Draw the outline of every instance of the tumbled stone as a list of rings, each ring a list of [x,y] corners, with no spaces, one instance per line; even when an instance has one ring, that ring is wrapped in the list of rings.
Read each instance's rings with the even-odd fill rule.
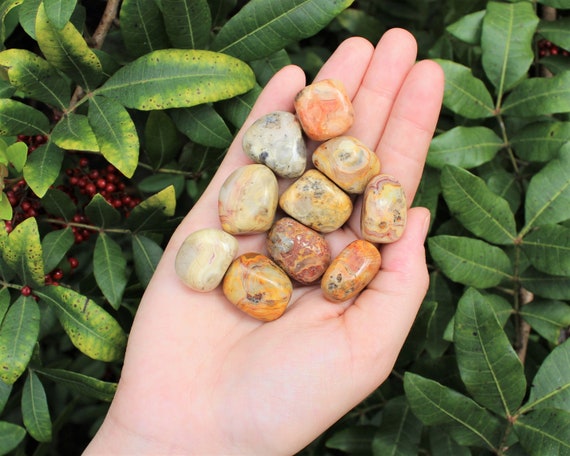
[[[322,172],[346,192],[354,194],[361,194],[372,177],[376,176],[380,171],[380,162],[377,155],[356,138],[349,136],[340,136],[331,139],[320,145],[313,153],[312,159],[314,166]]]
[[[223,280],[222,288],[226,298],[238,308],[249,315],[259,320],[266,321],[271,321],[280,317],[286,309],[292,294],[292,284],[288,276],[270,258],[258,253],[246,253],[235,259],[230,266]]]
[[[238,241],[231,235],[221,230],[212,228],[206,228],[194,232],[187,237],[179,248],[175,261],[175,272],[182,282],[195,291],[206,292],[213,290],[220,284],[229,266],[236,256],[238,249]]]
[[[324,236],[289,217],[285,217],[275,222],[268,234],[266,245],[270,257],[293,279],[303,284],[311,284],[320,278],[329,264],[331,255],[329,248]]]
[[[351,299],[360,293],[370,282],[378,272],[381,264],[381,256],[377,248],[372,244],[366,240],[358,239],[347,245],[332,262],[324,274],[321,283],[321,289],[325,297],[329,300],[335,302],[342,302]]]
[[[250,234],[264,232],[270,229],[274,219],[278,201],[278,188],[277,179],[269,168],[260,164],[252,164],[237,168],[226,180],[219,191],[218,204],[219,216],[223,230],[231,234]]]
[[[361,233],[363,238],[371,242],[384,243],[390,243],[399,239],[402,235],[406,226],[407,214],[407,206],[405,193],[401,185],[394,177],[385,174],[381,174],[374,177],[367,186],[364,193],[361,214]]]
[[[353,208],[352,202],[349,196],[318,170],[312,169],[307,171],[284,191],[279,200],[279,205],[287,214],[303,224],[322,233],[329,233],[341,227],[350,216]]]
[[[263,116],[254,122],[246,131],[243,137],[242,146],[245,153],[256,163],[264,164],[275,172],[279,176],[287,178],[296,178],[302,175],[305,170],[307,158],[306,148],[300,124],[295,115],[289,112],[277,111]]]
[[[343,134],[352,126],[354,119],[354,111],[351,101],[346,92],[343,84],[340,80],[326,79],[314,83],[305,87],[295,97],[294,104],[296,112],[302,127],[307,136],[318,141],[324,141]]]

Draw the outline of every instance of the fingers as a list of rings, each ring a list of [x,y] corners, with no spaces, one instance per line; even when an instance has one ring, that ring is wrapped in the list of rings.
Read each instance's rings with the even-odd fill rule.
[[[360,87],[353,100],[353,106],[356,113],[355,122],[348,134],[356,137],[371,148],[375,149],[383,132],[394,102],[407,75],[416,60],[417,46],[415,39],[410,33],[402,29],[393,29],[386,32],[377,45]]]
[[[406,193],[408,205],[411,205],[420,180],[427,152],[437,123],[443,96],[444,76],[440,66],[431,61],[421,61],[413,66],[402,85],[391,111],[377,149],[382,165],[382,172],[395,176],[401,183]]]
[[[424,242],[429,225],[429,210],[417,207],[409,210],[408,225],[401,239],[396,243],[385,245],[382,250],[382,265],[379,273],[355,302],[344,314],[346,326],[352,345],[355,369],[367,371],[376,370],[378,376],[362,373],[362,377],[373,382],[381,382],[391,369],[412,325],[418,310],[427,290],[429,279],[425,258]]]

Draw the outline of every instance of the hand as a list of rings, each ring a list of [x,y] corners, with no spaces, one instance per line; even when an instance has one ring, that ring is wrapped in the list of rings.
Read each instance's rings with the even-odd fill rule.
[[[429,212],[423,208],[409,209],[406,232],[398,242],[381,247],[382,269],[360,296],[352,302],[333,304],[322,297],[319,285],[296,287],[290,306],[280,319],[264,324],[237,310],[223,295],[220,287],[206,294],[191,291],[180,282],[174,272],[174,258],[185,237],[200,228],[220,226],[216,209],[219,188],[232,170],[251,162],[241,150],[242,128],[205,193],[174,233],[142,300],[132,328],[119,387],[107,417],[85,454],[205,454],[290,455],[302,449],[382,383],[391,371],[427,289],[428,279],[423,245],[429,224]],[[430,61],[416,62],[416,42],[409,33],[397,28],[385,33],[376,48],[362,38],[351,38],[342,43],[316,77],[341,79],[353,101],[356,121],[349,132],[379,153],[383,172],[396,176],[404,187],[409,204],[413,201],[440,109],[443,89],[443,74],[438,65]],[[244,127],[262,115],[277,110],[293,110],[293,97],[306,84],[301,69],[290,65],[276,74],[261,94]],[[359,234],[359,218],[357,209],[344,228],[326,236],[334,256]],[[251,251],[264,252],[265,234],[240,237],[240,253]]]

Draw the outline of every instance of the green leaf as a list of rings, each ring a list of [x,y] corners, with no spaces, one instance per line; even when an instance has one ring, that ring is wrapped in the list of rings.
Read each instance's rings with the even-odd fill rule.
[[[362,456],[370,455],[371,444],[376,428],[372,426],[361,425],[347,427],[332,435],[325,443],[326,447],[348,453],[349,455]]]
[[[482,179],[461,168],[448,166],[442,170],[441,181],[444,198],[453,215],[469,230],[479,237],[489,242],[499,244],[512,244],[516,236],[516,226],[514,215],[511,211],[508,202],[494,193],[487,187]]]
[[[3,44],[6,38],[6,34],[5,19],[7,15],[14,7],[18,6],[24,2],[24,0],[4,0],[0,5],[0,43]],[[1,449],[1,444],[0,447]]]
[[[119,19],[121,25],[120,29],[126,48],[133,57],[139,57],[153,51],[170,47],[161,12],[155,0],[124,0],[121,6]]]
[[[336,17],[336,21],[345,29],[353,35],[361,36],[373,43],[377,43],[384,29],[384,24],[380,18],[375,17],[363,9],[351,8],[347,8]]]
[[[551,300],[553,301],[535,299],[534,301],[524,306],[520,309],[519,314],[530,324],[533,329],[548,341],[551,345],[557,345],[560,341],[561,331],[565,328],[570,326],[570,306],[564,302]]]
[[[151,52],[126,65],[114,74],[97,92],[116,99],[126,107],[142,110],[151,110],[193,106],[204,103],[212,102],[233,97],[246,92],[254,86],[255,80],[253,72],[246,64],[230,56],[205,50],[192,50],[169,49]]]
[[[497,285],[503,280],[511,278],[512,268],[509,258],[500,248],[490,245],[483,241],[466,237],[441,235],[428,238],[429,250],[438,266],[442,269],[443,273],[453,281],[478,288],[489,288]]]
[[[174,186],[170,186],[154,195],[148,198],[134,208],[127,219],[128,226],[134,233],[138,233],[154,229],[164,225],[165,218],[174,216],[176,201]]]
[[[47,143],[40,146],[29,155],[26,163],[23,169],[23,174],[26,181],[36,195],[42,198],[58,177],[60,172],[64,154],[62,149],[49,140]]]
[[[95,194],[89,203],[85,208],[85,214],[91,222],[97,226],[104,228],[107,228],[119,225],[121,221],[121,215],[104,197],[99,194]]]
[[[40,134],[47,134],[49,129],[49,120],[42,112],[21,102],[6,98],[0,98],[0,136],[15,136],[21,134],[30,136]]]
[[[526,391],[526,381],[522,365],[510,342],[497,319],[494,310],[484,297],[473,288],[469,288],[463,295],[459,301],[455,319],[454,335],[456,355],[461,378],[470,394],[478,403],[503,416],[511,416],[521,404]]]
[[[181,142],[179,133],[172,119],[163,111],[151,111],[148,116],[144,132],[146,153],[154,169],[158,169],[163,165],[173,160],[179,152],[181,147]]]
[[[169,174],[154,174],[142,179],[138,184],[138,189],[141,191],[149,194],[158,192],[172,185],[175,190],[176,198],[178,199],[184,190],[186,180],[183,175]]]
[[[374,437],[372,444],[373,455],[381,456],[388,455],[417,455],[422,431],[422,424],[412,412],[405,396],[397,396],[386,403],[383,409],[382,420]]]
[[[209,5],[207,0],[162,0],[162,10],[166,31],[173,47],[185,49],[204,49],[208,47],[210,40],[210,33],[212,21]]]
[[[504,144],[501,138],[488,128],[481,126],[469,127],[457,126],[446,132],[439,135],[432,139],[429,150],[426,162],[429,165],[437,168],[441,168],[447,164],[453,165],[465,168],[472,168],[492,160]]]
[[[559,17],[554,21],[541,20],[537,31],[541,36],[553,43],[565,49],[570,49],[570,17]],[[566,6],[570,8],[570,5]]]
[[[446,27],[446,31],[456,38],[469,44],[476,45],[480,44],[481,36],[482,24],[486,11],[484,10],[480,10],[463,16],[455,22]]]
[[[4,261],[18,274],[21,279],[22,283],[32,287],[44,285],[44,268],[42,256],[42,248],[39,235],[38,226],[35,218],[31,217],[26,219],[15,227],[9,236],[8,244],[3,253]]]
[[[538,3],[556,8],[565,9],[570,9],[570,4],[569,0],[539,0]]]
[[[188,108],[175,110],[171,112],[172,118],[179,130],[191,139],[193,142],[207,146],[224,149],[229,147],[233,139],[232,134],[222,118],[211,105],[206,104]]]
[[[482,81],[473,75],[470,68],[455,62],[447,60],[437,59],[435,61],[441,66],[445,74],[445,83],[443,104],[453,112],[469,119],[476,119],[492,117],[495,113],[495,109],[493,99]]]
[[[154,272],[163,253],[163,249],[150,238],[140,235],[134,235],[132,238],[132,243],[133,257],[136,275],[143,287],[147,287]]]
[[[56,313],[61,324],[74,346],[78,348],[81,352],[93,359],[104,361],[113,361],[122,358],[126,344],[126,336],[120,325],[111,315],[89,298],[71,289],[66,288],[61,286],[47,286],[35,291],[36,295],[50,306]]]
[[[36,374],[30,370],[23,387],[21,405],[23,422],[27,430],[32,437],[39,442],[47,442],[51,441],[52,435],[52,425],[48,405],[46,394],[42,384]]]
[[[531,3],[526,2],[508,3],[491,2],[487,3],[486,13],[483,19],[481,40],[482,54],[482,65],[487,76],[495,87],[498,94],[502,94],[510,89],[526,76],[534,58],[532,42],[535,31],[539,21]]]
[[[556,55],[551,55],[544,57],[539,60],[539,63],[555,75],[557,75],[561,73],[570,71],[570,63],[568,58],[563,55],[558,54]]]
[[[291,64],[291,60],[286,50],[282,49],[262,59],[256,60],[249,62],[256,75],[257,81],[264,87],[269,81],[279,70],[288,65]],[[350,10],[345,10],[346,12]]]
[[[539,227],[524,237],[522,245],[524,251],[527,255],[532,265],[539,270],[554,275],[560,275],[570,277],[570,229],[559,225],[544,225]]]
[[[439,383],[407,371],[404,376],[404,389],[409,403],[414,414],[426,425],[445,425],[445,428],[459,444],[465,445],[483,447],[490,449],[496,448],[500,440],[502,433],[501,425],[496,418],[469,398]]]
[[[561,410],[551,409],[541,409],[519,418],[514,424],[514,429],[520,440],[522,446],[532,455],[566,455],[570,454],[570,413]]]
[[[231,55],[246,61],[258,59],[267,56],[291,43],[313,35],[330,23],[339,13],[352,4],[353,0],[328,0],[324,6],[322,0],[283,0],[276,2],[265,0],[254,0],[249,2],[223,26],[212,42],[212,49],[227,54]]]
[[[35,22],[37,14],[37,11],[42,0],[26,0],[21,5],[18,10],[19,20],[20,24],[26,33],[32,38],[36,41],[35,26]]]
[[[429,166],[425,167],[416,194],[412,203],[412,206],[417,207],[424,207],[430,210],[431,216],[430,223],[430,227],[436,219],[436,213],[439,201],[439,195],[441,194],[440,175],[439,171]]]
[[[132,177],[138,164],[139,152],[139,140],[135,125],[126,109],[114,100],[103,97],[91,97],[89,104],[88,120],[95,134],[101,152],[105,158],[127,177]]]
[[[60,217],[67,221],[71,221],[73,217],[77,212],[77,208],[70,195],[63,191],[53,187],[48,189],[48,190],[42,199],[42,204],[47,213],[55,217]]]
[[[42,248],[45,271],[52,271],[60,262],[65,256],[74,243],[74,236],[71,227],[65,227],[64,229],[51,231],[44,236],[42,243]]]
[[[26,430],[22,427],[18,425],[4,421],[0,421],[0,454],[8,454],[17,447],[26,435]]]
[[[532,78],[524,81],[515,88],[504,101],[502,108],[502,114],[511,116],[528,117],[532,117],[566,112],[570,111],[570,71],[566,71],[549,78]]]
[[[47,17],[50,22],[59,30],[63,28],[70,19],[73,12],[76,6],[77,0],[43,0]]]
[[[55,67],[67,75],[75,82],[86,90],[92,90],[100,83],[103,77],[102,66],[97,56],[89,47],[79,31],[68,21],[63,28],[59,29],[51,23],[46,13],[43,2],[38,9],[35,27],[37,42],[45,58]]]
[[[0,381],[0,413],[3,411],[6,404],[11,394],[12,390],[12,385],[7,384],[2,381]]]
[[[503,198],[508,202],[512,212],[516,213],[521,203],[521,193],[522,193],[519,180],[516,175],[506,170],[500,166],[498,166],[489,173],[481,173],[480,176],[484,178],[486,181],[488,188],[499,196]]]
[[[525,410],[540,408],[558,408],[570,413],[570,339],[553,349],[552,351],[543,362],[535,376],[531,384],[532,385],[528,402],[524,405]]]
[[[26,97],[40,101],[63,110],[69,105],[71,94],[70,83],[62,77],[52,65],[42,58],[35,54],[27,50],[21,49],[10,49],[0,53],[0,66],[12,85],[22,92]]]
[[[4,194],[0,193],[0,220],[11,220],[13,216],[13,209],[8,199]]]
[[[515,151],[517,156],[527,161],[546,162],[556,158],[561,147],[570,140],[570,122],[548,121],[540,121],[525,126],[516,135],[512,136],[510,143]]]
[[[570,300],[570,277],[557,276],[543,273],[533,268],[529,268],[521,275],[520,280],[522,286],[536,295],[544,298]]]
[[[445,432],[445,426],[432,426],[429,430],[429,436],[431,456],[471,456],[471,452],[469,448],[460,445]]]
[[[18,141],[14,143],[7,147],[6,152],[7,158],[17,171],[21,172],[27,160],[28,154],[28,149],[27,145],[23,142]]]
[[[54,143],[63,149],[68,150],[74,150],[96,152],[100,151],[95,134],[89,123],[87,116],[74,113],[68,113],[56,124],[52,131],[50,138]]]
[[[0,326],[9,308],[10,304],[10,293],[6,287],[2,287],[1,289],[0,287]],[[2,402],[0,399],[0,404],[2,404]],[[2,406],[1,408],[0,406],[0,412],[1,410]],[[0,381],[0,385],[1,387],[1,383]]]
[[[5,316],[0,327],[0,380],[5,383],[11,385],[20,377],[27,367],[38,339],[40,324],[40,312],[37,304],[32,297],[20,296],[11,306]]]
[[[525,203],[525,218],[526,224],[521,232],[525,234],[531,227],[538,226],[542,224],[553,224],[570,219],[570,147],[562,151],[557,159],[553,160],[531,178],[528,188]]]
[[[127,283],[126,262],[120,245],[111,238],[106,233],[101,232],[97,239],[93,254],[93,270],[96,281],[103,294],[114,308],[118,309],[121,303],[123,294]]]
[[[243,95],[237,96],[229,100],[224,101],[218,104],[221,114],[227,119],[238,129],[243,125],[262,90],[260,86],[256,84],[253,89]]]
[[[111,402],[117,389],[117,384],[113,382],[107,382],[79,373],[62,369],[41,368],[35,371],[42,376],[65,386],[77,394],[81,397],[88,397],[107,402]]]

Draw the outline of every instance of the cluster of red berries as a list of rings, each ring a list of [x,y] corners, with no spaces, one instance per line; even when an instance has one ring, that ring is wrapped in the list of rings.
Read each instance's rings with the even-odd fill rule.
[[[44,135],[27,136],[25,135],[18,135],[17,141],[25,143],[28,147],[28,154],[32,152],[42,145],[47,142],[47,137]]]
[[[35,194],[29,190],[29,188],[24,179],[19,179],[18,181],[9,186],[5,193],[9,202],[12,207],[13,211],[12,219],[5,221],[6,232],[11,232],[15,226],[24,220],[31,217],[36,217],[42,210],[40,201]]]
[[[570,52],[558,46],[546,39],[543,39],[538,42],[538,47],[539,57],[545,57],[550,56],[561,55],[566,57],[570,56]]]

